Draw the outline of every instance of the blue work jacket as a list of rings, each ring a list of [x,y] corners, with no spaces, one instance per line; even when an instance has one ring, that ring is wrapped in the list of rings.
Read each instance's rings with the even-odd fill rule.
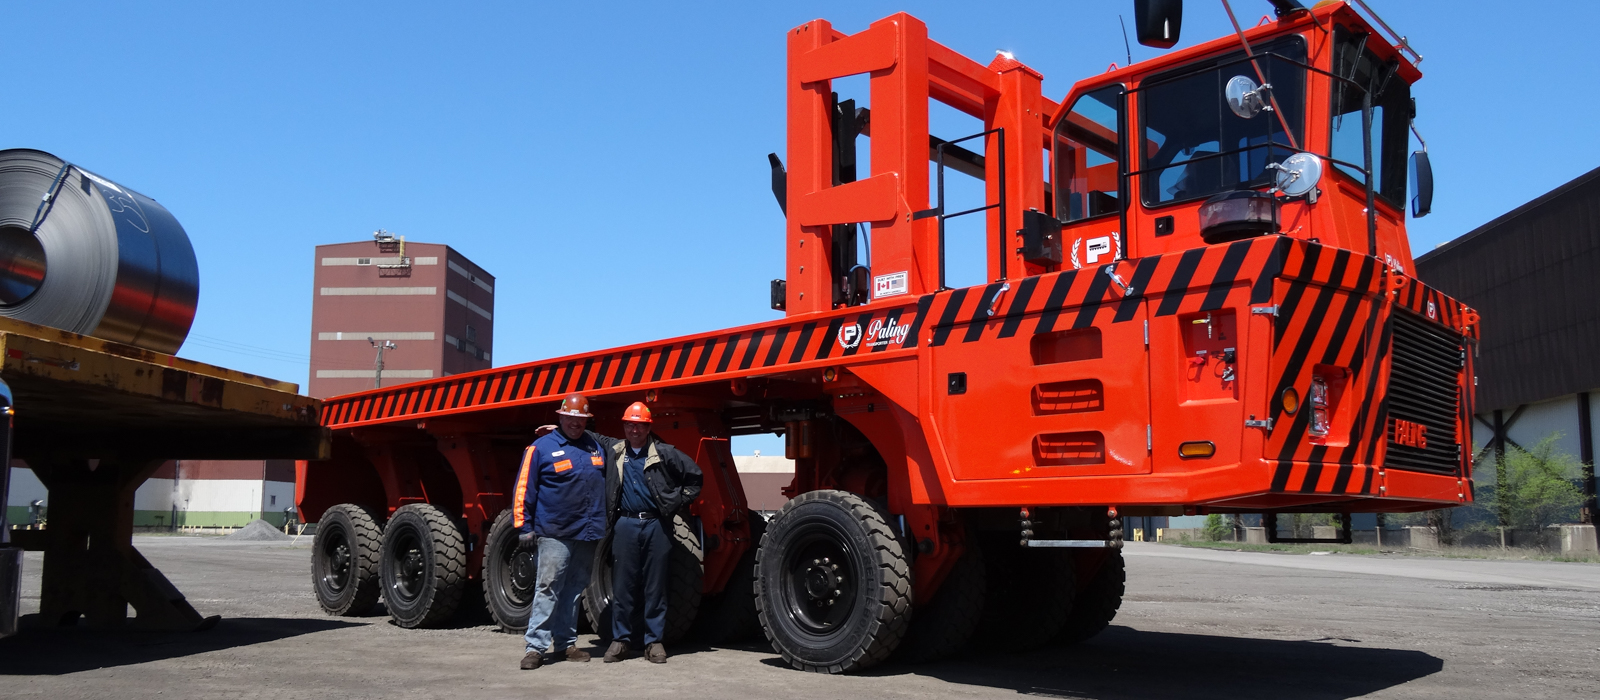
[[[515,490],[513,512],[514,525],[523,533],[533,533],[542,537],[593,541],[604,538],[608,524],[605,512],[605,456],[600,445],[586,434],[575,440],[569,440],[559,429],[536,440],[525,451]]]

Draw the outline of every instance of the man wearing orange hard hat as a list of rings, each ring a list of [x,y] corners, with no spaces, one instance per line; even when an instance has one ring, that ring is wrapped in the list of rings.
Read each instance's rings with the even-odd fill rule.
[[[673,516],[686,508],[699,494],[703,481],[702,471],[690,457],[653,435],[651,411],[643,402],[636,402],[627,408],[622,417],[625,440],[608,443],[605,477],[606,505],[611,521],[613,567],[612,642],[603,659],[609,664],[630,656],[630,643],[642,644],[647,659],[653,663],[666,663],[666,654],[662,640],[665,630],[671,544],[670,530]]]
[[[588,400],[579,393],[566,397],[557,410],[559,429],[537,438],[525,451],[513,498],[513,524],[520,530],[519,547],[537,550],[537,576],[525,640],[525,654],[520,667],[525,670],[537,669],[547,660],[589,661],[590,655],[576,646],[577,601],[589,583],[595,552],[609,525],[605,508],[606,453],[600,443],[586,429],[591,414]]]

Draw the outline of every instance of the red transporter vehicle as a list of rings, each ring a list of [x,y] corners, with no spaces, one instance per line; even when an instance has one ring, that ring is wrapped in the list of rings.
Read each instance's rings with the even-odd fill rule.
[[[333,459],[300,465],[298,503],[305,518],[321,521],[313,562],[317,597],[331,614],[362,614],[381,596],[398,625],[438,624],[481,590],[488,610],[510,631],[525,625],[534,564],[516,545],[507,514],[521,450],[565,394],[583,391],[596,406],[596,429],[616,435],[623,406],[640,399],[653,408],[656,433],[695,458],[707,474],[703,494],[679,529],[670,635],[696,628],[713,641],[761,630],[797,669],[844,673],[888,658],[930,659],[954,651],[975,634],[1004,633],[1010,647],[1088,639],[1111,621],[1123,595],[1122,515],[1327,512],[1348,513],[1419,511],[1471,500],[1471,452],[1462,448],[1471,407],[1476,314],[1411,277],[1404,217],[1415,54],[1342,1],[1307,9],[1281,1],[1279,14],[1246,31],[1080,81],[1060,104],[1041,96],[1041,74],[1002,53],[985,67],[929,39],[923,22],[899,13],[849,35],[818,19],[789,31],[787,172],[773,155],[775,193],[786,210],[787,279],[773,282],[775,321],[330,398],[321,419],[334,432]],[[984,180],[989,283],[962,289],[944,285],[944,225],[945,169]],[[732,435],[781,432],[797,468],[788,502],[769,524],[750,514],[728,444]],[[929,136],[930,99],[982,120],[979,135],[948,141]],[[869,74],[870,110],[837,98],[831,80]],[[606,615],[609,573],[600,565],[585,602],[592,620]],[[1140,8],[1141,41],[1148,37],[1178,19]],[[1419,152],[1417,212],[1426,213],[1432,178]],[[857,177],[855,142],[869,139],[871,172]]]

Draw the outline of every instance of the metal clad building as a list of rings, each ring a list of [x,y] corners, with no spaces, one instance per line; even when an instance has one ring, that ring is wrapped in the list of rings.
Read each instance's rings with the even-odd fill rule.
[[[1557,447],[1593,465],[1593,427],[1591,418],[1600,389],[1600,236],[1600,169],[1596,169],[1416,259],[1418,278],[1476,309],[1482,317],[1474,440],[1488,460],[1508,443],[1529,447],[1553,432],[1562,434]],[[1584,486],[1592,498],[1595,486],[1591,477]],[[1493,472],[1479,469],[1479,480]]]
[[[392,343],[395,347],[384,352],[383,384],[389,386],[492,367],[494,295],[494,277],[447,245],[408,242],[379,232],[372,241],[324,245],[316,247],[309,395],[322,398],[375,388],[377,350],[372,344]]]

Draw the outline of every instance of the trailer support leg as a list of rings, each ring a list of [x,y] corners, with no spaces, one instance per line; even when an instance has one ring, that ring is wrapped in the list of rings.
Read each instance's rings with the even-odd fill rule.
[[[69,459],[29,462],[50,493],[50,520],[39,541],[29,548],[45,551],[39,619],[45,624],[74,625],[82,615],[91,627],[119,627],[128,625],[128,607],[137,612],[131,627],[165,631],[189,631],[210,628],[220,617],[204,618],[187,602],[182,594],[133,547],[131,539],[135,490],[162,464],[162,460],[126,461]]]

